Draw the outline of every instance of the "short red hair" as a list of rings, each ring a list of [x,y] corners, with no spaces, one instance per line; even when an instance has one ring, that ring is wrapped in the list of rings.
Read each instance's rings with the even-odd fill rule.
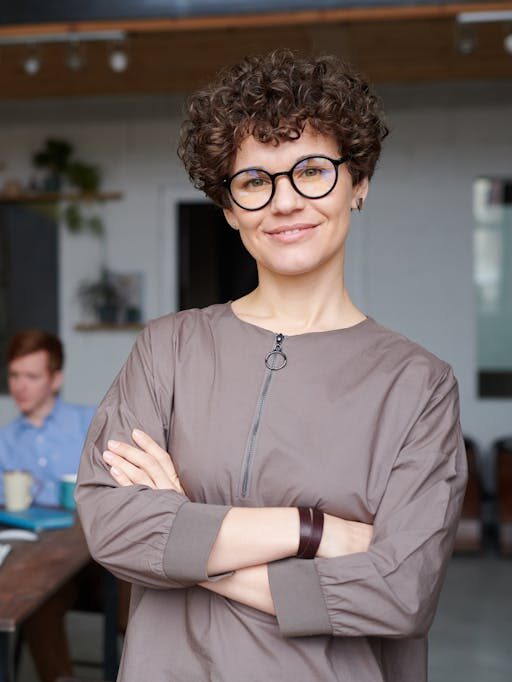
[[[63,368],[64,360],[64,352],[62,343],[58,337],[42,330],[34,329],[28,329],[18,332],[10,341],[7,348],[7,359],[9,363],[18,358],[40,351],[47,351],[48,355],[48,368],[51,373],[59,371]]]

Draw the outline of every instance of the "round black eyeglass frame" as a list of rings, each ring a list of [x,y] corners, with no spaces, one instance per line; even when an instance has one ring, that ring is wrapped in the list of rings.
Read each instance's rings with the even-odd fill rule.
[[[287,176],[293,188],[297,193],[305,198],[312,199],[320,199],[326,196],[333,190],[337,183],[338,179],[338,167],[349,160],[349,156],[340,157],[336,160],[324,155],[312,155],[299,160],[295,163],[290,170],[278,172],[273,174],[259,168],[248,168],[242,169],[230,177],[226,177],[222,180],[222,184],[227,188],[230,195],[235,204],[244,210],[251,211],[256,211],[265,208],[272,200],[274,196],[276,187],[276,178],[283,175]],[[328,160],[333,164],[335,172],[334,182],[329,190],[321,195],[312,197],[299,190],[294,181],[293,176],[293,172],[298,165],[309,159],[314,159],[319,158]],[[235,198],[231,190],[231,184],[236,177],[241,174],[253,170],[257,170],[264,173],[271,179],[272,187],[271,194],[266,202],[256,208],[248,208],[240,204]]]

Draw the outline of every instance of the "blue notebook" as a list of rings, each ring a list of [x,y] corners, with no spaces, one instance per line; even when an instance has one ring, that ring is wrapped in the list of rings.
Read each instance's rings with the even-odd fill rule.
[[[37,532],[41,530],[65,528],[74,525],[75,520],[74,513],[60,509],[48,507],[33,506],[23,511],[8,511],[2,508],[0,510],[0,524],[31,530]]]

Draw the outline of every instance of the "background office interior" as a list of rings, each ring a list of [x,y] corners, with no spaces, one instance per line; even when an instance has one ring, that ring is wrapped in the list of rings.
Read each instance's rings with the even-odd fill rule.
[[[474,182],[479,176],[512,181],[512,57],[503,47],[508,23],[497,22],[473,26],[465,33],[447,2],[437,4],[448,11],[434,18],[426,12],[432,3],[356,2],[369,13],[356,21],[343,7],[349,3],[319,3],[339,15],[324,16],[317,3],[315,16],[293,18],[295,10],[305,13],[314,3],[289,3],[289,21],[279,15],[250,23],[246,12],[233,19],[235,2],[230,4],[230,18],[219,24],[191,26],[189,38],[170,21],[167,31],[126,32],[127,71],[106,73],[94,46],[86,45],[87,60],[83,69],[67,75],[65,63],[67,45],[40,47],[41,71],[31,77],[15,67],[7,47],[0,47],[6,68],[0,76],[0,186],[13,177],[26,182],[32,176],[31,155],[49,137],[69,139],[78,154],[101,167],[103,189],[123,192],[121,199],[104,203],[102,213],[106,231],[103,240],[88,234],[72,235],[62,222],[58,228],[58,329],[68,351],[63,398],[80,403],[99,402],[135,341],[136,330],[127,328],[83,331],[84,313],[76,297],[79,283],[95,278],[103,265],[115,272],[142,273],[144,321],[177,309],[180,304],[179,251],[180,205],[206,202],[205,197],[192,188],[175,153],[188,73],[192,87],[206,81],[218,60],[234,61],[245,51],[260,52],[283,44],[307,53],[337,52],[365,71],[382,97],[390,130],[363,212],[354,216],[346,260],[348,287],[357,306],[370,316],[421,344],[451,364],[459,381],[463,431],[478,444],[484,487],[491,495],[495,487],[492,443],[498,438],[512,435],[512,397],[480,397],[478,393],[478,346],[476,298],[474,284]],[[480,680],[499,682],[510,679],[512,659],[501,635],[512,600],[505,576],[509,567],[490,545],[482,556],[457,558],[449,573],[446,593],[432,634],[433,682]],[[0,426],[16,415],[10,399],[0,395]],[[467,3],[467,9],[512,9],[512,2]],[[454,645],[461,647],[468,667],[452,668]],[[384,5],[395,6],[391,18],[379,13]],[[137,64],[137,58],[145,59],[147,82]],[[195,50],[191,62],[186,51],[187,38]],[[476,610],[464,611],[467,598]],[[98,69],[97,85],[89,70]],[[400,49],[398,38],[410,41]]]
[[[452,364],[460,385],[463,429],[484,447],[511,430],[511,399],[480,399],[477,394],[477,341],[473,281],[473,182],[478,175],[510,177],[512,79],[503,81],[378,85],[391,129],[362,214],[354,216],[346,260],[348,286],[358,307],[378,321],[405,334]],[[107,230],[104,241],[88,234],[74,236],[61,224],[59,236],[59,329],[67,350],[66,379],[63,394],[67,400],[94,403],[101,398],[133,343],[135,332],[123,330],[84,332],[74,328],[84,318],[75,293],[81,281],[95,278],[104,261],[114,271],[144,273],[144,318],[149,319],[178,308],[177,252],[178,206],[181,202],[204,202],[204,196],[192,188],[175,152],[183,99],[180,95],[159,95],[71,98],[3,102],[0,113],[1,178],[13,177],[28,178],[31,174],[31,154],[49,136],[71,139],[77,150],[102,167],[105,187],[124,192],[123,200],[107,202],[102,210]],[[0,424],[15,414],[8,397],[0,397]]]

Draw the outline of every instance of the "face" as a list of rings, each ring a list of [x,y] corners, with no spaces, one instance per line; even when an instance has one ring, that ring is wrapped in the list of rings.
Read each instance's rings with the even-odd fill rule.
[[[325,197],[318,199],[309,199],[297,194],[286,175],[276,178],[275,193],[270,203],[262,209],[251,211],[244,210],[231,201],[231,208],[224,211],[228,223],[239,232],[244,245],[257,262],[260,276],[267,270],[280,275],[298,275],[318,271],[332,264],[341,268],[344,255],[344,246],[349,230],[351,208],[355,208],[357,199],[366,197],[368,186],[367,179],[354,188],[346,164],[338,166],[338,180],[333,190]],[[260,142],[250,135],[242,142],[233,164],[232,174],[247,168],[261,168],[271,173],[289,170],[298,160],[311,155],[323,155],[335,160],[341,157],[343,151],[338,149],[335,139],[316,132],[307,126],[300,138],[283,142],[277,146]]]
[[[48,368],[48,351],[41,350],[13,360],[8,365],[8,379],[9,391],[20,411],[27,416],[34,415],[48,407],[52,404],[56,393],[62,385],[62,372],[50,372]]]

